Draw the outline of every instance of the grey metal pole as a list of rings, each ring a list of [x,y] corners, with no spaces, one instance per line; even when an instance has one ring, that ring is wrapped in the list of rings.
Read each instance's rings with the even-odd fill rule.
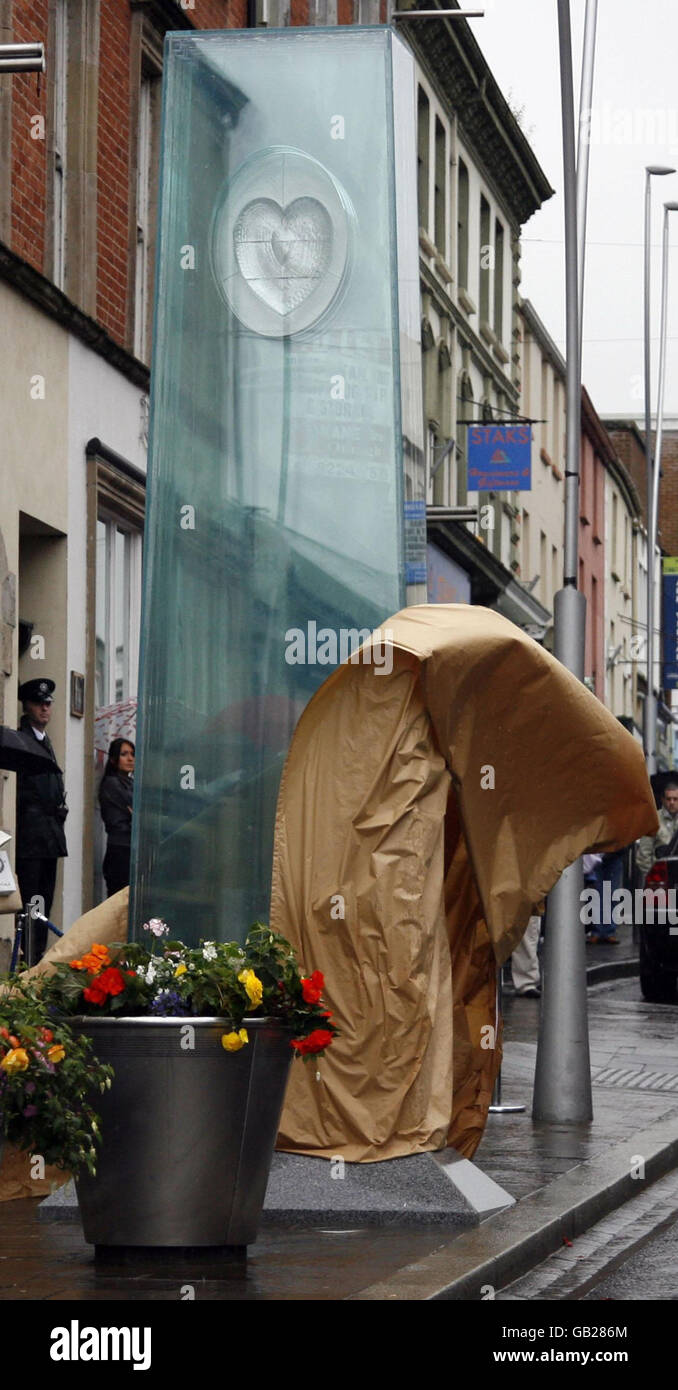
[[[580,367],[582,356],[583,314],[587,206],[590,141],[590,128],[589,121],[592,103],[598,0],[587,0],[585,19],[579,110],[579,123],[576,166],[577,184],[578,279],[579,337],[579,349]]]
[[[582,867],[580,859],[565,870],[549,896],[544,957],[543,990],[533,1096],[533,1118],[556,1123],[582,1123],[592,1119],[592,1107],[585,964],[585,939],[581,918]],[[569,0],[558,0],[558,17],[561,83],[565,217],[567,378],[564,586],[554,600],[555,655],[582,681],[584,676],[584,657],[586,606],[584,597],[577,589],[579,507],[578,503],[581,415],[580,314],[578,286],[577,189],[571,31]],[[585,205],[585,188],[580,196]]]
[[[516,1113],[523,1113],[527,1107],[520,1103],[502,1103],[502,1088],[501,1065],[495,1082],[491,1103],[488,1112],[497,1114]],[[499,966],[496,975],[496,1022],[498,1026],[500,1020],[503,1016],[503,996],[502,973],[503,967]]]
[[[44,45],[40,43],[11,44],[0,44],[0,73],[4,72],[13,73],[28,71],[45,72],[46,68]]]
[[[651,177],[663,176],[676,172],[671,166],[646,166],[644,232],[644,372],[647,523],[646,628],[646,694],[643,716],[643,738],[648,776],[656,772],[656,704],[653,679],[654,653],[655,570],[654,553],[656,542],[656,523],[652,524],[654,487],[653,476],[653,456],[651,432],[651,360],[650,305],[651,283],[650,270],[651,248]]]
[[[657,702],[654,690],[654,660],[655,644],[654,615],[657,605],[653,602],[656,596],[655,567],[655,548],[658,537],[658,520],[663,432],[667,342],[669,256],[669,219],[672,212],[678,211],[678,202],[665,202],[664,207],[662,246],[661,309],[660,318],[660,340],[656,426],[650,519],[652,581],[652,628],[650,629],[648,614],[648,647],[649,651],[647,708],[648,696],[652,715],[650,752],[654,765],[651,770],[656,772],[656,710]]]

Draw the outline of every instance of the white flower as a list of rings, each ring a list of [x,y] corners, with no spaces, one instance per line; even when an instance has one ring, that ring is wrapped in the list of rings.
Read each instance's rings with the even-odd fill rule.
[[[215,943],[206,943],[203,949],[202,954],[204,959],[210,961],[217,959],[217,949]]]
[[[140,965],[137,969],[138,976],[147,984],[152,984],[156,977],[156,971],[155,966],[150,962],[147,967]]]
[[[165,922],[161,919],[155,918],[151,918],[148,922],[143,925],[143,930],[151,932],[154,936],[159,937],[169,934],[169,928]]]

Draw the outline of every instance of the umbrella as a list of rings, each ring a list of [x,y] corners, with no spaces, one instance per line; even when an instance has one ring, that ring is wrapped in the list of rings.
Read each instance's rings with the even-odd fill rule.
[[[22,731],[18,731],[0,724],[0,769],[26,773],[37,773],[47,770],[46,763],[52,771],[61,771],[52,756],[43,745]]]

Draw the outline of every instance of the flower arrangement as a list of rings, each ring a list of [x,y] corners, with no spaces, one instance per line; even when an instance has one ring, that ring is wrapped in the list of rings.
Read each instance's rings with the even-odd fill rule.
[[[308,977],[302,976],[292,946],[262,922],[253,925],[244,944],[202,941],[195,949],[169,939],[169,926],[155,917],[143,925],[151,944],[131,943],[112,946],[94,945],[82,958],[58,965],[43,986],[43,998],[61,1015],[95,1015],[189,1017],[212,1015],[227,1018],[233,1027],[221,1039],[225,1051],[237,1052],[250,1041],[243,1020],[248,1016],[276,1018],[291,1030],[291,1048],[304,1059],[324,1051],[337,1033],[323,999],[324,977],[317,969]]]
[[[85,1166],[92,1175],[96,1170],[97,1145],[100,1141],[98,1118],[89,1101],[93,1086],[103,1090],[111,1085],[112,1068],[98,1064],[87,1039],[75,1036],[65,1022],[53,1020],[35,986],[13,976],[0,1000],[0,1135],[23,1150],[42,1157],[46,1163],[73,1173]]]

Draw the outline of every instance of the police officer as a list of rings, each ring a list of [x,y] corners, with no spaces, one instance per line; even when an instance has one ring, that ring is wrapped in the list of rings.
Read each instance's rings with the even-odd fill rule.
[[[67,855],[64,825],[67,814],[63,777],[58,767],[53,748],[46,731],[51,715],[55,682],[49,678],[27,680],[20,686],[18,694],[23,707],[19,728],[26,738],[40,743],[55,765],[53,772],[46,763],[45,771],[25,773],[19,771],[17,778],[16,871],[24,907],[28,907],[35,896],[42,900],[42,912],[49,919],[54,895],[58,859]],[[41,958],[46,945],[47,927],[33,920],[32,934],[31,965]]]

